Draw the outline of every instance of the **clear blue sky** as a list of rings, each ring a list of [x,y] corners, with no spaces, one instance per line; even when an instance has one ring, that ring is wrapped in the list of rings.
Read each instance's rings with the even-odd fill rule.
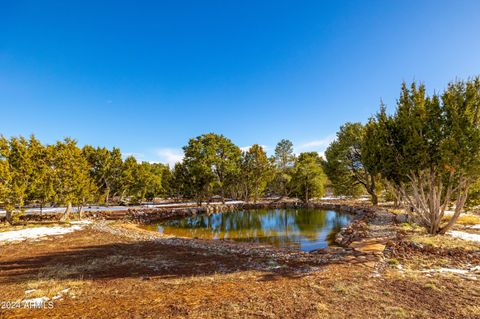
[[[365,121],[378,109],[380,98],[392,109],[402,81],[421,80],[432,90],[441,90],[451,80],[480,74],[480,1],[244,1],[7,1],[0,1],[0,132],[6,136],[35,134],[44,142],[51,143],[66,136],[75,137],[79,143],[121,148],[122,152],[136,154],[140,160],[171,161],[178,157],[180,148],[192,137],[207,132],[223,133],[241,147],[257,143],[272,149],[281,138],[290,138],[298,150],[323,150],[340,125],[347,121]]]

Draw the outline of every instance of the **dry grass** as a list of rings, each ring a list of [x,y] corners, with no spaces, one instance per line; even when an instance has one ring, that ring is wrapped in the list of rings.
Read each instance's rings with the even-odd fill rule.
[[[457,220],[457,224],[468,226],[473,225],[480,224],[480,216],[468,214],[463,214],[465,215],[461,215]]]
[[[420,232],[416,232],[410,235],[409,239],[414,242],[426,245],[430,245],[434,247],[451,249],[452,248],[459,248],[467,250],[476,250],[480,249],[480,243],[472,242],[457,238],[447,235],[430,235],[425,233],[425,230]]]

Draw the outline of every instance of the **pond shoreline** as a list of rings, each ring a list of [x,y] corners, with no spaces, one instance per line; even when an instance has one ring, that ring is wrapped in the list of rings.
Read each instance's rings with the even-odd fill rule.
[[[230,205],[205,206],[194,208],[181,208],[166,210],[155,210],[129,211],[131,220],[120,218],[116,224],[108,221],[113,219],[105,218],[93,224],[94,229],[133,239],[152,241],[164,245],[206,249],[215,254],[233,253],[238,255],[267,258],[282,263],[299,262],[313,266],[317,266],[332,263],[343,263],[362,264],[374,270],[384,258],[383,252],[388,241],[396,236],[396,232],[387,232],[375,233],[374,225],[380,223],[383,230],[386,224],[393,224],[395,220],[394,216],[387,211],[376,207],[351,204],[326,202],[322,203],[310,203],[307,208],[313,208],[336,211],[353,215],[353,220],[336,235],[336,242],[340,245],[306,252],[287,248],[280,248],[262,244],[239,242],[228,240],[213,240],[170,236],[143,229],[140,224],[151,222],[191,216],[198,214],[211,214],[246,209],[277,208],[302,208],[308,206],[298,202],[261,202]]]

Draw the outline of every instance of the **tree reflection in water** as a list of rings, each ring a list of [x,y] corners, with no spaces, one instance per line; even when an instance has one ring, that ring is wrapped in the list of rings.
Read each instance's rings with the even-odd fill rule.
[[[308,251],[326,247],[332,243],[332,239],[341,228],[350,222],[350,215],[328,210],[311,209],[263,209],[193,216],[181,219],[173,220],[158,224],[150,224],[145,227],[150,230],[156,230],[164,234],[173,235],[183,237],[210,239],[225,239],[238,241],[253,242],[272,245],[278,247],[285,247]]]

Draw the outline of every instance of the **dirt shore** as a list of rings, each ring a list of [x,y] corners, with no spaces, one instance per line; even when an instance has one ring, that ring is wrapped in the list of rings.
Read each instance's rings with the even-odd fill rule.
[[[253,255],[238,253],[234,250],[213,250],[198,246],[172,245],[167,241],[159,241],[126,224],[110,224],[106,226],[119,230],[113,233],[95,224],[80,231],[37,241],[27,241],[0,246],[0,300],[2,306],[0,318],[404,318],[480,318],[480,283],[472,277],[460,276],[454,273],[426,273],[421,270],[434,263],[437,267],[472,267],[478,260],[478,249],[452,254],[448,251],[428,250],[409,245],[405,239],[388,243],[386,260],[374,267],[366,263],[353,263],[345,260],[328,263],[312,263],[310,259],[296,259],[292,261],[275,258],[270,255]],[[41,309],[25,309],[19,301],[43,297],[50,298]],[[125,232],[131,232],[132,236],[126,236]]]

